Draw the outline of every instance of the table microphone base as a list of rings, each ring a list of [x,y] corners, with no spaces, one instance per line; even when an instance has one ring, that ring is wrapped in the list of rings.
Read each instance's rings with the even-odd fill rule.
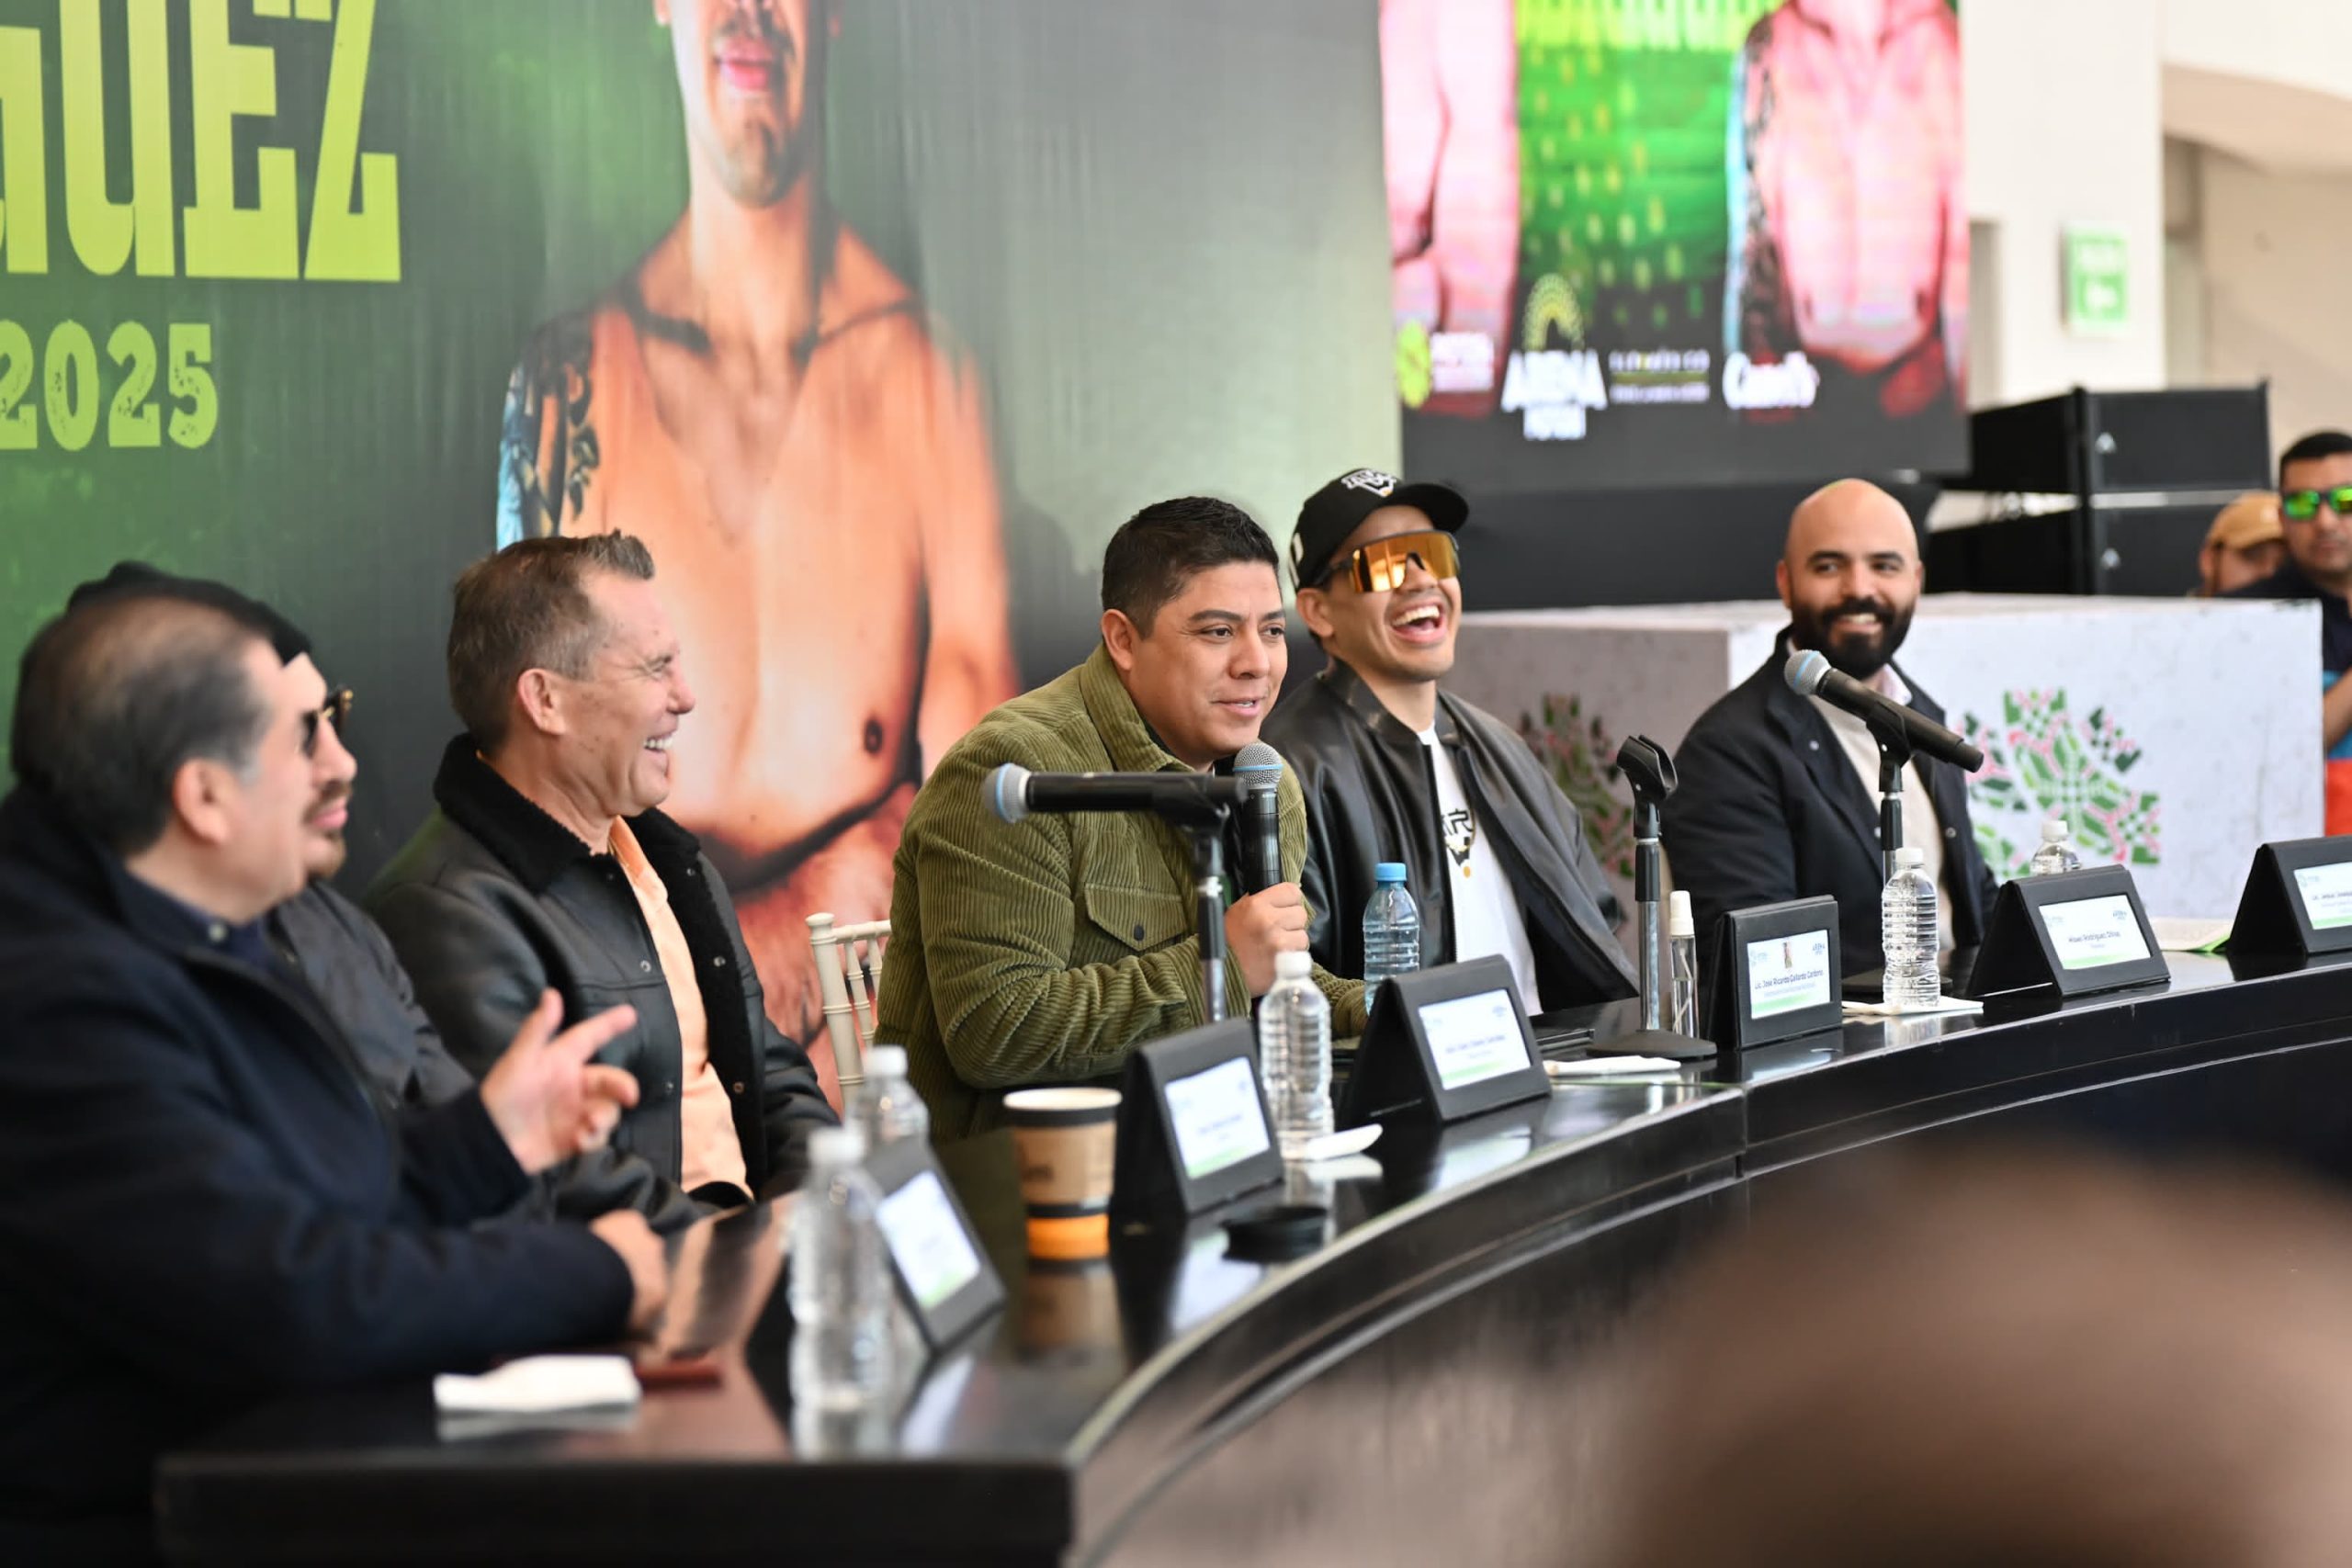
[[[1590,1055],[1655,1055],[1680,1062],[1714,1060],[1720,1052],[1714,1043],[1664,1029],[1645,1031],[1594,1043],[1586,1048]]]

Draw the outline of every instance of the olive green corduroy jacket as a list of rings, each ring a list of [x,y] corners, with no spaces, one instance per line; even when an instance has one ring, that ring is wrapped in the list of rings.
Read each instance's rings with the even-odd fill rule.
[[[1184,767],[1155,740],[1101,647],[1082,665],[994,710],[946,752],[914,800],[896,857],[891,932],[878,1003],[877,1039],[907,1045],[911,1081],[932,1110],[934,1140],[948,1143],[999,1124],[1002,1091],[1028,1085],[1114,1079],[1135,1046],[1205,1021],[1189,849],[1182,834],[1154,816],[1136,814],[1038,814],[1015,826],[1000,821],[983,802],[983,778],[1006,761],[1037,772],[1176,771]],[[1280,791],[1280,854],[1284,875],[1295,881],[1306,855],[1306,805],[1296,780],[1286,770]],[[1316,970],[1316,981],[1331,1003],[1336,1034],[1361,1033],[1364,1019],[1361,984]],[[1227,1016],[1247,1016],[1250,1002],[1237,965],[1227,966]]]

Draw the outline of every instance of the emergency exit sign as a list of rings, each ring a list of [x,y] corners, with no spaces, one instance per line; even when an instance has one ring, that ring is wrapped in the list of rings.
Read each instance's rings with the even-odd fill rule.
[[[2066,328],[2077,335],[2115,336],[2129,331],[2128,241],[2122,230],[2109,225],[2069,224],[2064,230],[2064,260]]]

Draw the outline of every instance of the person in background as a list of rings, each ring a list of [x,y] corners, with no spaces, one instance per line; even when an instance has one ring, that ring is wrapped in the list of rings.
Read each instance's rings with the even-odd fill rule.
[[[258,621],[168,594],[124,593],[75,605],[36,635],[19,668],[9,753],[18,784],[0,807],[0,1093],[10,1124],[0,1148],[0,1561],[34,1563],[93,1555],[145,1556],[155,1456],[278,1392],[478,1368],[504,1357],[613,1339],[650,1321],[667,1289],[662,1245],[637,1213],[609,1213],[587,1226],[500,1218],[528,1191],[528,1176],[605,1139],[637,1091],[628,1075],[589,1059],[633,1021],[624,1007],[558,1032],[557,998],[540,996],[476,1091],[388,1120],[355,1082],[362,1071],[312,994],[268,945],[262,919],[305,883],[307,823],[323,789],[351,764],[322,711],[328,693],[314,670],[286,663]]]
[[[480,1063],[541,990],[553,986],[577,1009],[628,1002],[639,1022],[614,1049],[645,1090],[612,1140],[701,1202],[722,1209],[792,1189],[805,1173],[808,1134],[836,1122],[800,1046],[772,1024],[727,892],[695,839],[658,809],[672,787],[673,741],[695,705],[650,555],[630,535],[525,539],[466,569],[456,587],[447,662],[451,700],[466,728],[447,748],[433,787],[437,808],[379,878],[368,903],[415,984],[418,998],[460,1063]]]
[[[2210,597],[2231,593],[2271,576],[2287,563],[2279,495],[2270,491],[2255,491],[2238,498],[2216,514],[2198,558],[2200,581],[2198,596]]]
[[[1620,911],[1587,841],[1581,818],[1520,737],[1496,717],[1439,688],[1453,666],[1462,601],[1455,536],[1467,519],[1467,503],[1453,490],[1363,468],[1331,480],[1304,503],[1290,549],[1299,614],[1330,660],[1314,682],[1284,698],[1266,726],[1266,739],[1297,772],[1308,803],[1309,847],[1301,886],[1315,914],[1310,939],[1317,959],[1336,975],[1363,976],[1362,912],[1371,896],[1376,862],[1401,861],[1421,910],[1422,962],[1432,964],[1498,953],[1510,963],[1522,1005],[1531,1012],[1633,996],[1636,982],[1612,931]]]
[[[1879,749],[1865,723],[1816,697],[1799,696],[1785,684],[1784,665],[1791,649],[1819,649],[1834,668],[1941,724],[1945,713],[1894,664],[1925,583],[1916,529],[1898,501],[1873,484],[1846,479],[1814,493],[1793,512],[1775,581],[1791,620],[1763,667],[1702,713],[1675,754],[1679,786],[1664,809],[1664,844],[1676,885],[1690,891],[1702,953],[1719,918],[1729,911],[1808,897],[1832,895],[1839,904],[1841,964],[1849,974],[1883,965],[1880,899],[1886,880],[1879,833]],[[1969,820],[1964,775],[1947,764],[1917,757],[1903,775],[1905,844],[1924,850],[1924,870],[1938,885],[1940,947],[1980,944],[1996,891]]]
[[[998,1124],[1003,1091],[1028,1085],[1114,1079],[1136,1045],[1206,1022],[1190,849],[1183,834],[1150,813],[1039,814],[1009,825],[984,800],[990,773],[1007,762],[1035,772],[1182,773],[1220,769],[1256,738],[1286,670],[1285,626],[1274,546],[1250,515],[1223,501],[1186,497],[1145,506],[1116,531],[1104,551],[1100,646],[1079,667],[996,709],[955,745],[917,796],[897,858],[890,950],[877,1002],[879,1036],[907,1044],[910,1079],[932,1110],[935,1142],[949,1143]],[[1311,912],[1296,883],[1306,845],[1306,804],[1295,778],[1285,769],[1279,794],[1280,885],[1230,901],[1224,917],[1226,1017],[1248,1018],[1250,1001],[1272,987],[1276,953],[1306,950]],[[1339,1034],[1362,1032],[1362,984],[1317,971]]]
[[[2279,464],[2280,510],[2287,560],[2271,575],[2230,592],[2232,597],[2317,601],[2321,614],[2319,674],[2322,744],[2324,754],[2325,830],[2331,834],[2352,832],[2352,683],[2341,680],[2352,660],[2352,434],[2329,429],[2305,435],[2285,450]]]

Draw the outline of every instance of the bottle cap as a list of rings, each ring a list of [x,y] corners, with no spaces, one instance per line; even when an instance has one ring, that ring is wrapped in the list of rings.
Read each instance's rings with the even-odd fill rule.
[[[1274,971],[1277,980],[1302,979],[1311,976],[1313,961],[1311,953],[1302,951],[1285,951],[1275,953]]]
[[[2044,843],[2055,843],[2065,842],[2070,837],[2069,825],[2064,818],[2052,818],[2042,824],[2042,840]]]
[[[903,1077],[907,1071],[907,1056],[905,1047],[898,1045],[872,1045],[867,1048],[865,1055],[865,1067],[868,1076]]]
[[[1902,847],[1896,852],[1896,863],[1899,867],[1915,867],[1922,865],[1924,862],[1924,851],[1917,847]]]
[[[1403,863],[1384,862],[1374,863],[1375,885],[1395,884],[1401,885],[1406,881],[1407,868]]]
[[[865,1153],[865,1136],[856,1126],[843,1125],[816,1129],[810,1135],[808,1150],[812,1168],[856,1164]]]
[[[1671,892],[1669,898],[1669,937],[1677,939],[1695,937],[1695,928],[1690,896],[1687,890],[1678,889]]]

